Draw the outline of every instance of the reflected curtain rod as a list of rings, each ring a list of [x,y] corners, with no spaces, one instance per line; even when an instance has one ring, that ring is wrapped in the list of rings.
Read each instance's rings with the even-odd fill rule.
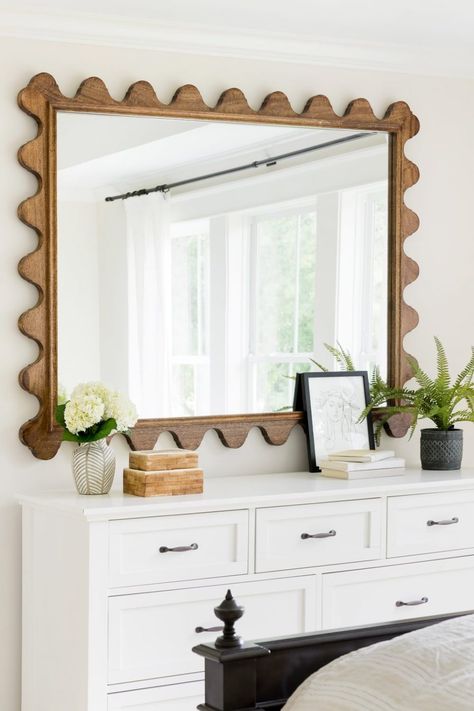
[[[202,175],[168,184],[158,185],[152,188],[145,188],[118,195],[105,197],[105,201],[109,202],[119,200],[125,200],[130,198],[142,196],[157,192],[167,193],[174,188],[218,177],[258,167],[264,165],[268,167],[275,165],[279,161],[332,146],[352,141],[374,134],[378,132],[364,132],[348,136],[305,148],[282,154],[232,168],[212,173]]]

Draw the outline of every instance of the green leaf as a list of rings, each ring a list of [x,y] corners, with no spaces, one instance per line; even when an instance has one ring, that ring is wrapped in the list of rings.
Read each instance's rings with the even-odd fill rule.
[[[91,442],[99,440],[109,436],[112,431],[117,428],[117,423],[115,419],[109,418],[109,419],[101,422],[82,433],[79,433],[79,437],[81,442]]]
[[[407,412],[412,414],[413,422],[409,432],[411,437],[419,419],[430,419],[438,429],[447,430],[459,421],[474,421],[474,386],[472,382],[474,378],[474,348],[471,348],[471,355],[468,362],[458,375],[453,385],[451,385],[447,356],[443,345],[439,339],[434,337],[437,356],[437,371],[436,378],[432,379],[419,365],[414,358],[408,357],[411,368],[418,387],[410,389],[406,388],[390,388],[381,378],[376,368],[372,374],[371,385],[372,401],[362,413],[363,418],[375,407],[388,403],[383,421],[397,412]]]
[[[349,371],[353,371],[356,370],[352,357],[348,350],[346,352],[339,342],[337,342],[337,345],[339,349],[345,366],[345,370]]]
[[[351,356],[349,352],[344,350],[339,342],[338,342],[336,346],[331,346],[330,344],[324,343],[324,346],[328,351],[334,358],[339,366],[345,371],[354,371],[355,369],[353,361]]]
[[[70,432],[66,429],[64,429],[62,439],[64,441],[79,442],[83,441],[79,435],[74,434]]]
[[[413,372],[413,377],[417,382],[421,388],[430,388],[434,386],[434,382],[420,367],[417,361],[413,358],[409,356],[408,360]]]
[[[454,415],[451,421],[451,426],[459,422],[474,422],[474,413],[467,411],[457,411]]]
[[[309,358],[310,361],[320,370],[324,372],[329,372],[329,369],[318,362],[312,358]]]
[[[55,416],[56,422],[64,428],[66,428],[66,425],[64,417],[65,413],[65,408],[67,403],[63,403],[65,404],[58,405],[56,406],[55,411]]]
[[[437,378],[435,382],[437,388],[442,392],[448,389],[450,382],[450,378],[447,358],[444,347],[439,338],[434,337],[437,353]]]
[[[466,385],[470,385],[472,380],[474,376],[474,347],[471,347],[471,356],[466,366],[462,369],[458,375],[454,384],[455,389],[463,384]],[[467,381],[464,384],[463,381]]]

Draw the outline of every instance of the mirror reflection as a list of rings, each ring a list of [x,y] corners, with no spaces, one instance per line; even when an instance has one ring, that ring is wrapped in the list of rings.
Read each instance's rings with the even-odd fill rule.
[[[339,343],[349,350],[359,368],[368,369],[377,363],[385,377],[387,368],[388,208],[388,134],[270,125],[127,116],[59,113],[57,129],[58,251],[58,380],[68,392],[80,381],[100,380],[130,395],[142,418],[168,417],[276,411],[292,404],[295,373],[314,369],[311,358],[333,367],[323,343]],[[159,186],[156,191],[123,199],[125,193]]]

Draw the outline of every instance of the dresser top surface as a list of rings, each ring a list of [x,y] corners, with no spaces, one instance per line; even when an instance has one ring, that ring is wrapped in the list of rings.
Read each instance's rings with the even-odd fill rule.
[[[143,498],[116,492],[103,496],[82,496],[70,491],[47,491],[30,495],[22,494],[18,498],[23,505],[45,507],[83,516],[89,520],[101,520],[240,508],[251,506],[268,506],[393,495],[402,495],[474,488],[474,468],[451,472],[423,471],[419,469],[405,469],[396,476],[354,480],[343,480],[324,477],[306,472],[301,472],[209,478],[205,479],[203,494]]]

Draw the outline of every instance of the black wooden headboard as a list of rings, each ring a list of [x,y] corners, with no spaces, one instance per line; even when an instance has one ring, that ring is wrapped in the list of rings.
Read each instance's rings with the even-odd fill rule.
[[[205,658],[205,702],[198,707],[201,711],[279,711],[293,692],[308,676],[336,658],[355,650],[461,615],[458,613],[362,627],[256,641],[252,643],[245,643],[235,634],[234,624],[242,615],[244,610],[236,603],[229,590],[226,598],[215,610],[216,615],[224,622],[224,633],[212,644],[200,644],[192,650]]]

